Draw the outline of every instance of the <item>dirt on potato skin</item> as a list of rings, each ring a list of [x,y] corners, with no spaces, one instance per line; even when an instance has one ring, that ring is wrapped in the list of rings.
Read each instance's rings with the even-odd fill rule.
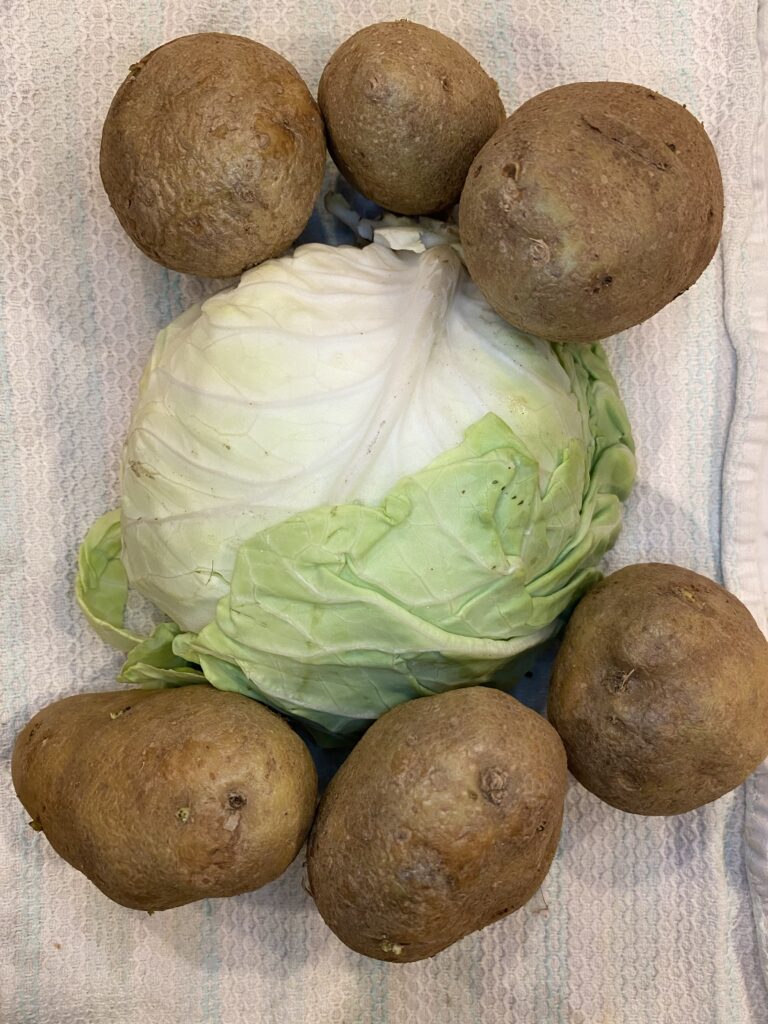
[[[112,101],[102,132],[100,162],[102,182],[119,221],[136,245],[150,258],[176,271],[211,277],[229,277],[287,250],[308,221],[322,182],[326,157],[323,122],[316,104],[294,67],[280,54],[248,38],[221,33],[201,33],[173,39],[135,63]]]
[[[280,875],[294,859],[309,832],[317,800],[317,774],[306,746],[280,717],[246,696],[197,685],[156,691],[130,690],[77,694],[42,708],[18,735],[12,758],[13,785],[36,830],[43,832],[56,852],[90,879],[111,899],[126,907],[152,911],[168,909],[202,898],[228,896],[258,888]]]
[[[724,202],[722,180],[714,147],[702,124],[683,106],[650,89],[628,83],[590,82],[560,86],[535,96],[518,108],[476,156],[468,175],[460,203],[460,233],[469,272],[495,310],[517,328],[552,341],[590,342],[607,337],[646,320],[694,284],[711,260],[721,235]]]
[[[307,865],[309,888],[326,923],[351,949],[376,959],[404,963],[431,957],[466,935],[511,913],[528,901],[545,878],[559,841],[567,779],[565,754],[559,737],[544,719],[504,693],[482,686],[409,701],[382,716],[362,738],[331,782],[321,802],[308,846]]]
[[[629,566],[610,575],[588,593],[577,606],[566,629],[552,674],[548,712],[566,747],[570,771],[589,790],[616,808],[637,814],[664,815],[684,813],[716,799],[740,785],[768,755],[768,643],[747,609],[736,597],[706,577],[674,565],[651,563]]]
[[[354,34],[337,48],[323,71],[317,96],[328,130],[329,150],[341,173],[362,193],[390,211],[410,215],[433,213],[445,209],[458,200],[468,169],[477,151],[503,122],[505,114],[496,83],[462,45],[431,28],[405,20],[373,24]]]

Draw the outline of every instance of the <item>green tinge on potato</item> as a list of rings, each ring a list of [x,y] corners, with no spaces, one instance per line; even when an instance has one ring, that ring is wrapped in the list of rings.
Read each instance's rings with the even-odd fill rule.
[[[547,874],[559,840],[567,778],[565,751],[555,731],[543,718],[499,690],[473,687],[403,703],[379,719],[363,737],[331,782],[321,802],[308,846],[307,867],[309,886],[322,917],[339,938],[352,949],[375,959],[407,963],[433,956],[462,937],[517,910],[534,894]]]
[[[202,685],[156,691],[138,690],[76,694],[45,707],[21,731],[14,747],[12,769],[14,787],[29,816],[59,855],[83,873],[111,899],[127,907],[150,911],[167,909],[207,897],[222,897],[257,889],[280,875],[296,857],[311,825],[317,798],[317,774],[306,746],[282,719],[253,700]]]

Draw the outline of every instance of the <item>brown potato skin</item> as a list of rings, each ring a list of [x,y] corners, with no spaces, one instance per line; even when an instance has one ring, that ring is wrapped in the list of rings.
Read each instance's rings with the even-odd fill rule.
[[[112,101],[102,132],[100,160],[101,179],[114,211],[127,234],[148,257],[174,270],[209,277],[236,276],[247,268],[285,251],[301,232],[309,218],[322,183],[326,155],[322,117],[305,84],[291,64],[274,51],[248,38],[220,33],[203,33],[181,37],[156,49],[134,65]]]
[[[768,643],[745,606],[733,595],[708,578],[678,566],[652,563],[628,566],[607,577],[579,602],[569,623],[552,674],[548,715],[564,741],[572,774],[592,793],[621,810],[644,815],[669,815],[687,812],[714,800],[741,784],[768,754]]]
[[[543,718],[500,691],[477,687],[409,701],[388,712],[371,727],[332,780],[322,800],[308,845],[307,868],[310,891],[325,922],[347,946],[371,958],[394,962],[409,962],[431,957],[468,934],[518,909],[536,892],[546,875],[558,845],[567,779],[565,753],[556,732]]]
[[[561,86],[535,96],[515,111],[475,158],[460,200],[460,233],[469,272],[493,308],[514,326],[548,340],[588,342],[613,335],[647,319],[695,283],[712,258],[720,238],[723,216],[723,187],[716,153],[702,124],[681,105],[649,89],[627,83],[588,82]]]
[[[403,214],[424,214],[442,210],[457,201],[474,155],[504,121],[505,112],[495,82],[459,43],[430,28],[405,20],[373,24],[354,34],[339,46],[324,69],[317,97],[327,126],[331,155],[344,176],[359,191],[387,209]]]
[[[227,896],[259,888],[280,875],[295,858],[311,825],[317,798],[317,778],[313,762],[304,744],[281,718],[251,699],[205,686],[189,686],[176,689],[86,693],[65,698],[42,709],[19,733],[12,756],[12,778],[18,797],[58,854],[87,876],[109,898],[126,907],[150,911],[169,909],[203,898]]]

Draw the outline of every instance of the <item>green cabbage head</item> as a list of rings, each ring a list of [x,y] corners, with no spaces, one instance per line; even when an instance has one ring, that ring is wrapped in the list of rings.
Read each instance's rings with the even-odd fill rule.
[[[217,687],[242,692],[304,721],[317,735],[332,740],[356,735],[389,707],[413,697],[486,681],[501,665],[544,641],[557,629],[559,617],[600,577],[595,565],[616,538],[636,467],[627,417],[600,346],[550,344],[515,330],[492,311],[470,280],[451,238],[426,246],[418,231],[394,227],[364,248],[311,244],[247,272],[237,286],[193,307],[160,333],[143,379],[122,457],[122,507],[95,523],[81,549],[77,597],[100,634],[127,652],[123,681],[170,686],[206,678]],[[123,624],[128,585],[147,597],[169,618],[147,638]]]

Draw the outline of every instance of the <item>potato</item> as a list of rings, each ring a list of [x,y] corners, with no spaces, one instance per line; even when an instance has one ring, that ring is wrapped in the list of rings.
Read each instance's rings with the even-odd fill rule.
[[[570,770],[584,786],[607,803],[626,811],[650,816],[684,813],[714,800],[741,784],[768,754],[768,643],[743,603],[710,579],[678,566],[652,563],[628,566],[606,578],[580,601],[569,623],[553,670],[548,713],[566,745]]]
[[[566,783],[566,758],[558,735],[545,720],[508,695],[492,689],[476,687],[406,702],[384,715],[366,733],[331,782],[321,802],[307,851],[308,886],[326,923],[350,948],[375,959],[407,963],[432,956],[463,937],[518,909],[535,893],[548,871],[559,840]]]
[[[501,124],[505,114],[496,83],[458,42],[422,25],[402,20],[369,25],[346,40],[331,57],[320,79],[318,99],[327,128],[331,153],[343,175],[361,192],[387,209],[406,214],[423,214],[442,210],[458,200],[469,167],[477,151]]]
[[[112,101],[102,132],[100,165],[103,184],[117,217],[132,240],[150,258],[177,271],[212,277],[228,277],[282,252],[299,236],[311,213],[322,182],[326,155],[322,120],[314,100],[293,66],[280,55],[251,39],[219,33],[204,33],[177,38],[155,50],[134,65]]]
[[[304,744],[281,718],[252,700],[203,685],[175,689],[86,693],[66,698],[44,708],[21,730],[12,755],[13,784],[36,829],[43,831],[54,849],[114,901],[127,907],[151,911],[167,909],[204,898],[227,896],[259,888],[280,875],[294,859],[311,825],[317,794],[316,770]]]
[[[493,308],[517,328],[550,340],[586,342],[607,337],[649,318],[695,282],[711,260],[720,237],[723,215],[723,188],[716,154],[704,127],[684,107],[649,89],[625,83],[592,82],[571,84],[549,90],[524,103],[478,153],[469,172],[460,203],[460,233],[469,272]]]

